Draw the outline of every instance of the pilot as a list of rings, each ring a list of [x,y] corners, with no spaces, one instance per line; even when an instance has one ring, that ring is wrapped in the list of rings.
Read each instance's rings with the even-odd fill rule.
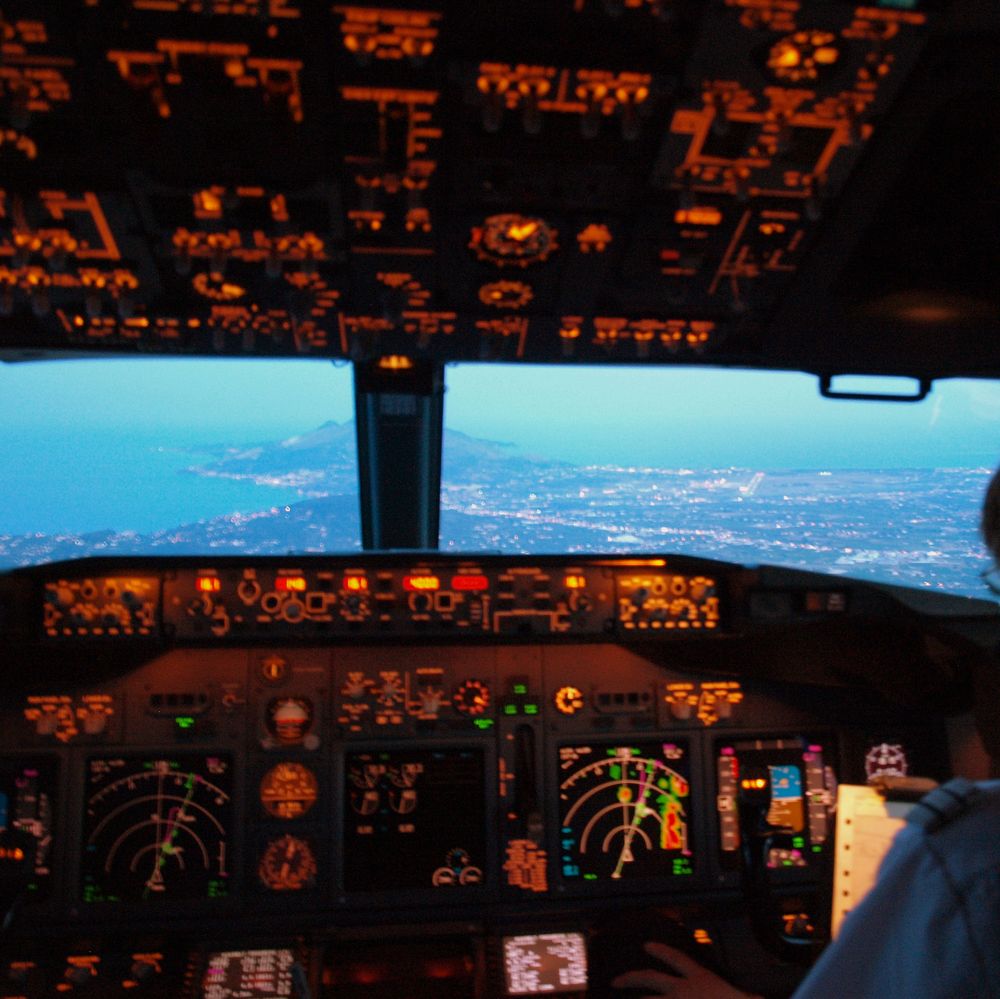
[[[1000,780],[973,782],[958,777],[925,796],[910,813],[883,862],[875,888],[845,920],[837,940],[826,950],[796,991],[792,999],[1000,999]],[[611,985],[618,989],[643,990],[650,996],[670,996],[676,999],[746,999],[747,995],[696,963],[684,953],[658,942],[644,945],[644,951],[670,969],[639,969],[616,976]],[[1000,565],[1000,469],[985,493],[981,527],[987,545]],[[977,698],[977,724],[993,761],[1000,760],[1000,728],[991,714],[997,711],[995,688],[991,698]]]

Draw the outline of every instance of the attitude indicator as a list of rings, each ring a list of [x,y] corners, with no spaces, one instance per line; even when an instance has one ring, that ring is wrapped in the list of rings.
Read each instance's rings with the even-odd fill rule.
[[[694,874],[691,831],[690,776],[687,745],[680,743],[646,743],[635,746],[565,746],[560,748],[561,867],[563,878],[570,881],[602,881],[654,876],[685,877]]]

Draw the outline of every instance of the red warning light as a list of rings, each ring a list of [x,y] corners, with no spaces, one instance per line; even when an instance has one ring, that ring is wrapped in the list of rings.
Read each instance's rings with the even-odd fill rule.
[[[362,576],[348,576],[344,578],[344,589],[351,592],[364,592],[368,590],[369,586],[367,578]]]
[[[460,574],[452,577],[451,584],[451,588],[456,591],[469,592],[477,592],[486,590],[490,587],[488,579],[485,575],[477,574]]]
[[[198,591],[204,593],[212,593],[219,592],[221,588],[221,581],[216,577],[199,577],[196,584]]]
[[[437,576],[417,575],[404,576],[402,581],[404,590],[409,592],[420,591],[436,591],[440,589],[440,580]]]
[[[277,577],[275,580],[275,590],[279,592],[305,592],[306,588],[306,581],[304,577],[300,576],[291,576],[287,577]]]

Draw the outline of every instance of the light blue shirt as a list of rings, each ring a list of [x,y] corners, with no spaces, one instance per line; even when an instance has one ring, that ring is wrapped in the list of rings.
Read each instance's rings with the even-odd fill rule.
[[[825,952],[793,996],[798,999],[1000,999],[1000,780],[973,784],[959,778],[928,794],[914,809],[883,862],[876,885],[860,905],[847,916],[837,939]]]

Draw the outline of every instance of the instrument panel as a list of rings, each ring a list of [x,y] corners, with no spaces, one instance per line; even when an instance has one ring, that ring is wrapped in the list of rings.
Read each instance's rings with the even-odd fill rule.
[[[153,995],[240,995],[224,983],[253,975],[258,945],[271,978],[286,984],[304,975],[321,996],[372,977],[388,983],[413,955],[412,975],[453,975],[457,995],[501,996],[537,979],[580,994],[580,948],[602,914],[626,905],[673,906],[705,927],[709,911],[747,913],[749,885],[778,899],[773,918],[783,947],[822,940],[836,782],[861,781],[879,767],[943,776],[949,766],[940,724],[841,684],[816,689],[771,681],[750,667],[761,580],[739,567],[680,560],[484,559],[474,565],[437,556],[416,566],[373,555],[365,560],[319,559],[288,567],[271,562],[150,560],[144,566],[71,563],[9,573],[3,579],[4,606],[21,608],[9,647],[19,660],[37,664],[3,692],[0,739],[0,888],[20,899],[4,967],[32,989],[0,983],[2,998],[64,994],[131,995],[137,970]],[[806,600],[812,580],[786,576],[787,627],[841,625],[880,597],[871,587],[845,586],[834,601]],[[485,612],[472,629],[443,624],[418,597],[472,592]],[[325,592],[330,620],[281,618],[260,609],[264,596],[284,592],[287,600]],[[111,623],[102,600],[141,612],[146,634]],[[371,613],[350,625],[339,610],[357,592],[371,601]],[[195,628],[192,621],[214,621],[220,605],[229,616],[231,629]],[[364,941],[378,939],[396,956],[388,966]],[[249,605],[237,593],[252,578],[261,588]],[[521,613],[528,627],[510,630],[503,613]],[[697,629],[688,609],[711,601]],[[462,591],[454,582],[475,576],[478,589]],[[585,615],[574,625],[571,597]],[[550,629],[566,613],[569,629]],[[807,588],[792,598],[792,578]]]

